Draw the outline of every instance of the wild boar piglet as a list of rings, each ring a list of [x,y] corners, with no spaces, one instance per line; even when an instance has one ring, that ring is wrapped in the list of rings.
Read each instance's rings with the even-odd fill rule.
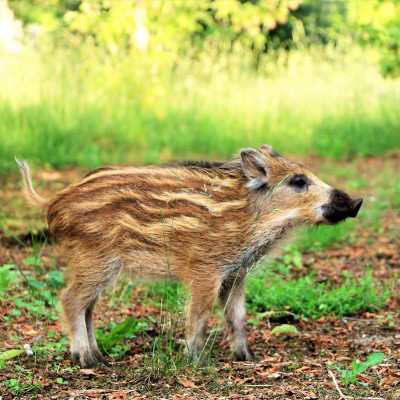
[[[304,224],[334,224],[348,217],[356,217],[363,199],[352,199],[349,195],[326,184],[302,165],[288,160],[274,152],[270,146],[264,145],[259,148],[246,148],[241,150],[240,155],[226,162],[185,162],[173,164],[139,167],[113,167],[99,169],[90,173],[79,182],[60,191],[50,200],[42,198],[33,188],[28,163],[18,160],[27,198],[32,202],[46,209],[49,229],[66,259],[68,268],[68,285],[61,296],[66,325],[68,329],[72,358],[86,368],[105,360],[97,345],[93,323],[93,311],[99,295],[124,270],[134,276],[152,279],[170,279],[182,281],[190,293],[187,310],[186,339],[188,354],[196,358],[204,347],[206,321],[214,303],[218,299],[224,311],[234,357],[239,360],[252,360],[252,353],[247,343],[245,329],[244,279],[248,271],[284,237],[291,228]]]

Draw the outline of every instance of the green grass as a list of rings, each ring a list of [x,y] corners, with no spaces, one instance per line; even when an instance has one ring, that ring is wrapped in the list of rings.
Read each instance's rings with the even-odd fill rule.
[[[353,49],[344,55],[331,49],[318,49],[294,51],[287,57],[283,54],[276,54],[273,61],[265,60],[265,70],[255,74],[247,63],[234,57],[222,56],[194,61],[183,59],[175,68],[164,66],[162,60],[149,59],[145,57],[106,59],[94,51],[82,49],[81,56],[63,49],[50,54],[30,51],[11,57],[0,66],[0,83],[3,89],[0,98],[0,172],[14,167],[14,155],[28,159],[37,164],[58,167],[73,165],[92,167],[106,163],[155,162],[176,158],[198,157],[227,158],[241,147],[269,142],[283,152],[300,154],[312,152],[333,157],[348,157],[357,155],[380,154],[387,150],[400,147],[400,118],[397,108],[400,98],[398,82],[384,80],[363,51]]]
[[[182,285],[176,282],[167,282],[155,282],[150,284],[148,283],[144,286],[145,290],[145,295],[144,301],[149,304],[159,306],[165,310],[171,312],[176,312],[183,309],[184,306],[186,293]]]
[[[293,244],[301,251],[320,251],[344,242],[350,243],[352,240],[356,223],[350,219],[344,222],[334,226],[324,226],[310,227],[304,230],[299,236]]]
[[[149,381],[162,377],[172,376],[195,371],[200,365],[196,360],[192,360],[187,357],[185,350],[185,344],[184,340],[177,340],[177,336],[178,332],[182,332],[182,328],[184,325],[184,319],[168,312],[163,312],[159,323],[161,327],[161,331],[159,335],[153,339],[151,351],[145,354],[144,359],[144,368]],[[210,346],[206,346],[200,360],[199,361],[203,362],[207,359],[206,368],[210,373],[213,369],[214,364],[210,356],[211,352]]]
[[[398,180],[397,183],[395,183],[393,199],[393,203],[395,208],[399,209],[400,207],[400,183]]]
[[[41,388],[42,386],[40,382],[35,382],[33,376],[32,372],[21,367],[16,369],[17,371],[16,378],[11,378],[6,380],[1,383],[5,388],[9,390],[9,392],[16,396],[26,395],[32,392],[34,392]]]
[[[382,209],[391,207],[396,210],[400,209],[400,179],[393,179],[393,174],[387,174],[386,177],[385,185],[382,185],[377,191],[377,195],[378,193],[380,199],[384,199],[383,204],[380,205]]]
[[[364,105],[359,98],[361,104],[349,104],[350,109],[340,111],[337,115],[330,115],[324,116],[319,124],[314,127],[313,136],[312,138],[314,151],[321,156],[329,156],[337,158],[350,158],[356,156],[365,156],[382,154],[390,150],[398,148],[400,144],[399,125],[399,118],[393,114],[393,110],[390,105],[383,102],[373,110],[363,110]]]
[[[13,302],[15,306],[11,311],[9,315],[5,316],[4,320],[11,322],[13,318],[26,314],[33,318],[41,318],[53,321],[58,320],[58,304],[57,293],[64,284],[64,278],[62,273],[56,269],[46,271],[42,268],[40,259],[38,256],[23,259],[23,263],[30,266],[33,270],[30,274],[21,271],[23,270],[12,264],[0,266],[0,298]],[[18,284],[19,291],[12,290]]]
[[[379,287],[369,274],[359,279],[347,277],[341,285],[337,286],[326,283],[318,283],[312,275],[293,280],[287,280],[281,276],[268,273],[266,276],[252,277],[248,278],[248,300],[249,308],[255,312],[262,312],[272,310],[285,310],[304,317],[318,318],[324,315],[333,315],[340,316],[353,315],[363,311],[374,311],[382,307],[389,296],[389,291]]]
[[[0,266],[0,299],[4,298],[3,297],[12,285],[16,282],[17,278],[17,273],[15,270],[15,265],[11,264],[5,264],[7,265]]]
[[[146,321],[138,321],[131,317],[127,317],[124,321],[117,323],[111,322],[108,327],[107,332],[103,329],[97,329],[96,336],[99,346],[99,347],[103,353],[114,358],[120,358],[127,352],[130,350],[130,345],[124,343],[126,339],[132,339],[137,334],[145,331],[148,325],[147,325]]]

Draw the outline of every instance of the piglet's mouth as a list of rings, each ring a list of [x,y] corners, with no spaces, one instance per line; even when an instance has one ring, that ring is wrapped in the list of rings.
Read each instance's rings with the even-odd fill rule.
[[[349,215],[351,218],[355,218],[357,215],[362,205],[364,199],[360,198],[358,199],[353,200],[353,206],[352,210]]]
[[[334,189],[331,194],[330,202],[322,207],[323,209],[323,215],[325,219],[328,223],[337,223],[347,218],[355,218],[358,214],[364,200],[360,198],[356,199],[351,199],[349,195],[339,190]]]

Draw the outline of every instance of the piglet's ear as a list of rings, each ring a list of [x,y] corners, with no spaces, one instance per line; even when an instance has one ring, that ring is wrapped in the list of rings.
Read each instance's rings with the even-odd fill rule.
[[[264,154],[271,157],[280,157],[280,154],[275,151],[271,146],[267,144],[262,144],[260,148],[260,151]]]
[[[243,172],[248,179],[248,183],[247,185],[251,190],[256,190],[262,187],[267,186],[268,182],[268,159],[259,151],[255,149],[251,148],[245,148],[247,149],[242,149],[240,154],[241,160],[241,164]]]

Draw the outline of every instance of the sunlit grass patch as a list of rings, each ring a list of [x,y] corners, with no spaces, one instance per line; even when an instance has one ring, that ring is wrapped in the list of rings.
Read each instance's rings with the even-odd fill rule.
[[[0,102],[0,114],[1,118],[0,135],[3,141],[0,151],[0,168],[4,170],[15,168],[14,156],[27,158],[37,164],[59,167],[67,165],[79,165],[94,167],[100,164],[100,147],[96,142],[102,137],[107,138],[109,129],[101,115],[102,111],[94,107],[85,107],[81,109],[79,103],[69,106],[73,111],[67,112],[65,104],[60,100],[53,102],[42,101],[33,105],[23,105],[12,109],[4,100]]]
[[[345,56],[334,57],[325,49],[293,50],[290,55],[277,53],[275,61],[266,60],[265,71],[253,71],[250,65],[234,56],[221,55],[215,58],[209,57],[197,61],[185,59],[172,69],[164,68],[160,62],[149,70],[150,60],[139,58],[104,59],[92,49],[80,56],[67,50],[54,52],[48,57],[29,51],[0,66],[0,81],[3,89],[0,99],[0,170],[15,169],[14,157],[27,158],[35,164],[55,166],[78,165],[93,167],[101,164],[155,162],[189,157],[228,158],[242,147],[270,143],[283,153],[307,154],[314,151],[322,155],[342,158],[356,155],[379,154],[389,149],[400,147],[398,131],[400,124],[397,108],[400,95],[397,82],[382,79],[375,67],[365,61],[364,54],[356,49]]]
[[[361,111],[351,108],[344,111],[336,115],[325,115],[319,125],[314,126],[313,135],[313,146],[316,152],[322,156],[329,156],[337,158],[350,158],[356,156],[365,156],[382,154],[389,150],[393,149],[400,148],[400,140],[399,129],[400,119],[394,108],[394,104],[391,100],[383,98],[382,104],[375,108]]]
[[[262,312],[270,310],[283,310],[291,312],[298,316],[314,318],[318,318],[324,315],[332,315],[341,316],[352,315],[366,311],[375,311],[384,306],[386,301],[390,295],[390,291],[373,280],[371,274],[367,274],[358,279],[348,275],[340,285],[322,282],[317,282],[313,275],[309,275],[293,280],[288,280],[277,274],[268,274],[249,277],[247,286],[248,290],[247,301],[250,309],[254,312]]]

